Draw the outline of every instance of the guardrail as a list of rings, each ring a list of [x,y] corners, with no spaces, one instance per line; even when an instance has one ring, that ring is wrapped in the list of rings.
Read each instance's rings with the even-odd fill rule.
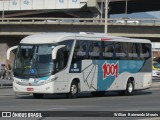
[[[3,79],[4,80],[0,79],[0,88],[7,87],[9,87],[13,85],[13,80],[9,80]]]
[[[2,19],[1,17],[0,22],[0,24],[75,24],[79,25],[77,24],[84,25],[104,25],[105,23],[105,19],[89,18],[4,18]],[[108,21],[108,25],[141,25],[156,26],[160,26],[160,19],[110,19],[109,17]]]

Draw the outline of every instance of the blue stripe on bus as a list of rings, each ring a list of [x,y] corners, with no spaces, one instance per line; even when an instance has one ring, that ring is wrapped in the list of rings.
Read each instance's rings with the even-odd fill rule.
[[[41,77],[43,78],[39,78],[39,80],[46,80],[50,77]]]
[[[144,64],[144,60],[98,60],[97,62],[93,61],[93,64],[98,63],[98,84],[97,88],[100,92],[101,91],[109,89],[113,82],[115,81],[116,77],[117,77],[124,72],[135,73],[139,72],[140,71]]]

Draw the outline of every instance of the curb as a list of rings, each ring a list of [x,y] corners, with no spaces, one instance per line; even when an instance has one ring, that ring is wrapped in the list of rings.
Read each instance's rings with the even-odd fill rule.
[[[7,87],[12,87],[14,85],[12,84],[2,84],[1,82],[0,87],[0,88]]]
[[[13,80],[0,80],[0,88],[13,86]]]
[[[154,85],[152,82],[151,88],[160,88],[160,82],[159,84],[155,83]]]

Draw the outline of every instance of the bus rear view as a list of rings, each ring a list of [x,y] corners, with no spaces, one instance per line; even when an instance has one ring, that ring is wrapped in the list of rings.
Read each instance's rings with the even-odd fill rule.
[[[100,96],[104,95],[106,91],[117,91],[120,95],[124,94],[128,95],[132,95],[134,90],[146,89],[151,87],[152,79],[152,65],[151,42],[148,40],[139,39],[135,39],[120,37],[115,37],[109,36],[105,34],[99,33],[43,33],[45,34],[40,34],[28,36],[21,40],[20,44],[9,49],[7,52],[8,60],[9,58],[9,54],[12,49],[17,49],[17,53],[15,58],[13,70],[14,76],[13,88],[16,93],[32,93],[35,98],[42,98],[46,94],[56,94],[65,93],[68,97],[72,98],[76,98],[80,92],[90,92],[94,96]]]

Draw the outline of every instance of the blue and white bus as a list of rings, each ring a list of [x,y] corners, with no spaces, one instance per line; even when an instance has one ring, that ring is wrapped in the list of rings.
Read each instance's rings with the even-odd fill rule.
[[[90,92],[94,95],[104,95],[106,91],[116,91],[121,94],[132,95],[134,90],[146,89],[151,87],[152,79],[152,64],[151,43],[149,40],[141,39],[137,39],[121,37],[116,37],[110,36],[106,34],[100,33],[89,33],[82,32],[78,33],[47,33],[37,34],[26,37],[22,39],[19,45],[8,49],[7,54],[8,60],[10,55],[10,51],[17,48],[17,51],[14,63],[13,69],[14,77],[13,88],[16,93],[32,93],[35,98],[42,98],[46,94],[52,94],[65,93],[69,97],[73,98],[77,97],[79,92]]]

